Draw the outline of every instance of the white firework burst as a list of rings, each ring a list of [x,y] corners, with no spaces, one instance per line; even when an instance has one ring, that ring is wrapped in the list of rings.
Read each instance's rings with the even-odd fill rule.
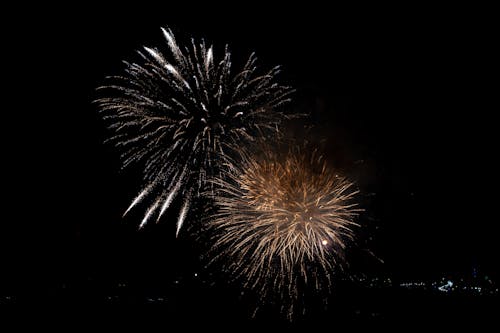
[[[149,202],[141,227],[154,218],[158,221],[176,198],[182,197],[184,201],[177,224],[177,233],[185,219],[192,199],[206,190],[207,180],[218,173],[226,155],[225,148],[227,144],[240,144],[270,130],[275,130],[280,122],[286,115],[275,109],[288,100],[292,89],[274,81],[280,70],[278,66],[262,74],[257,74],[256,57],[252,54],[242,69],[235,74],[231,74],[231,57],[227,45],[220,60],[216,60],[214,48],[206,45],[204,41],[196,42],[192,39],[190,47],[180,48],[171,30],[161,28],[166,41],[165,52],[158,48],[143,47],[137,62],[125,62],[126,67],[124,75],[108,77],[108,84],[99,88],[105,95],[96,101],[114,133],[109,140],[122,150],[123,168],[138,162],[143,167],[144,186],[124,214],[144,200]]]

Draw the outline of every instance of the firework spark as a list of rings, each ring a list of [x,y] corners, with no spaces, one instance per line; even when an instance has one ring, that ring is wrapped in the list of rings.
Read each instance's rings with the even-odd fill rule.
[[[219,259],[233,278],[241,280],[246,287],[256,290],[263,299],[271,292],[292,304],[286,309],[291,316],[294,302],[298,297],[299,285],[305,284],[330,287],[331,277],[341,267],[345,248],[353,236],[354,218],[359,210],[353,200],[357,192],[353,187],[353,183],[329,169],[320,155],[315,152],[309,153],[298,148],[290,150],[286,153],[277,153],[265,147],[263,155],[257,157],[243,154],[242,163],[232,165],[228,172],[216,181],[221,185],[214,199],[217,209],[209,225],[215,232],[214,242],[215,262]]]
[[[161,29],[165,38],[167,53],[157,48],[144,47],[144,51],[138,51],[139,62],[125,62],[126,67],[124,75],[108,77],[110,83],[100,88],[106,95],[96,101],[115,134],[108,140],[122,150],[123,168],[137,162],[143,166],[144,186],[125,213],[144,200],[150,201],[140,227],[156,216],[157,222],[177,197],[183,197],[184,201],[177,225],[177,233],[187,215],[192,197],[206,190],[207,180],[219,172],[219,167],[225,159],[225,144],[236,144],[253,139],[254,135],[275,129],[285,115],[274,109],[289,100],[291,89],[274,81],[280,70],[276,67],[263,74],[257,74],[256,58],[253,53],[241,70],[235,74],[231,75],[231,57],[227,45],[220,60],[216,61],[213,46],[207,47],[204,41],[198,43],[191,39],[191,47],[181,48],[169,29]]]

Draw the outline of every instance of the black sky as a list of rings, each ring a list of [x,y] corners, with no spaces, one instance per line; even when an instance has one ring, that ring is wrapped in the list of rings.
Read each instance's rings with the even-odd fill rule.
[[[161,6],[90,6],[67,8],[34,8],[8,41],[16,70],[13,76],[12,112],[14,133],[6,137],[9,173],[4,174],[7,180],[16,179],[6,209],[10,213],[1,226],[2,290],[15,293],[30,288],[41,292],[63,282],[106,276],[156,280],[177,270],[196,253],[196,245],[182,241],[177,246],[170,220],[139,233],[135,229],[135,220],[121,220],[121,214],[139,188],[139,174],[120,174],[118,153],[102,143],[105,137],[104,125],[91,101],[96,97],[95,88],[103,83],[104,76],[121,72],[121,60],[130,59],[140,46],[163,43],[160,26],[170,26],[182,42],[192,36],[206,39],[217,45],[229,44],[237,62],[255,50],[262,66],[283,65],[282,79],[298,89],[293,107],[311,112],[317,135],[326,138],[329,157],[340,161],[364,191],[366,210],[362,219],[377,227],[370,246],[386,263],[376,269],[401,277],[439,276],[451,272],[468,273],[474,266],[491,274],[498,273],[495,219],[487,214],[493,211],[494,200],[486,189],[495,189],[492,159],[498,150],[491,148],[494,136],[488,116],[498,109],[491,79],[495,74],[488,21],[449,10],[363,10],[347,11],[317,7],[276,9],[263,7],[198,8],[190,5],[174,7],[166,3]]]

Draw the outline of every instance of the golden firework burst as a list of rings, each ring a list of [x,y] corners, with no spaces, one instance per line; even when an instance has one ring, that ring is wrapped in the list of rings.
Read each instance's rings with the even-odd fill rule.
[[[210,222],[215,231],[214,243],[215,259],[220,258],[227,271],[231,272],[233,278],[242,280],[245,286],[256,290],[264,299],[270,292],[280,296],[281,300],[293,301],[298,297],[300,285],[312,283],[318,288],[330,288],[332,274],[341,268],[346,247],[353,238],[353,228],[357,225],[354,220],[359,210],[353,199],[358,191],[354,189],[353,183],[328,166],[321,155],[315,151],[309,152],[303,148],[293,148],[282,154],[266,146],[259,155],[242,154],[241,162],[231,164],[228,171],[215,180],[220,189],[214,199],[218,210]],[[292,303],[288,308],[289,313],[293,307]]]

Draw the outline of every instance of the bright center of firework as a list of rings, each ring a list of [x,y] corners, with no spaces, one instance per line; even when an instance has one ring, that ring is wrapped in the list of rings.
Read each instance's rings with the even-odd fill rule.
[[[343,241],[340,236],[350,222],[342,217],[345,211],[344,202],[348,197],[343,197],[342,192],[349,187],[349,183],[344,183],[332,174],[325,172],[323,167],[316,168],[302,157],[288,156],[284,159],[270,162],[269,159],[258,160],[244,169],[239,179],[243,196],[252,207],[254,213],[258,214],[258,219],[249,219],[257,225],[268,225],[272,230],[285,235],[290,242],[304,244],[311,247],[319,244],[325,247],[343,247]]]

